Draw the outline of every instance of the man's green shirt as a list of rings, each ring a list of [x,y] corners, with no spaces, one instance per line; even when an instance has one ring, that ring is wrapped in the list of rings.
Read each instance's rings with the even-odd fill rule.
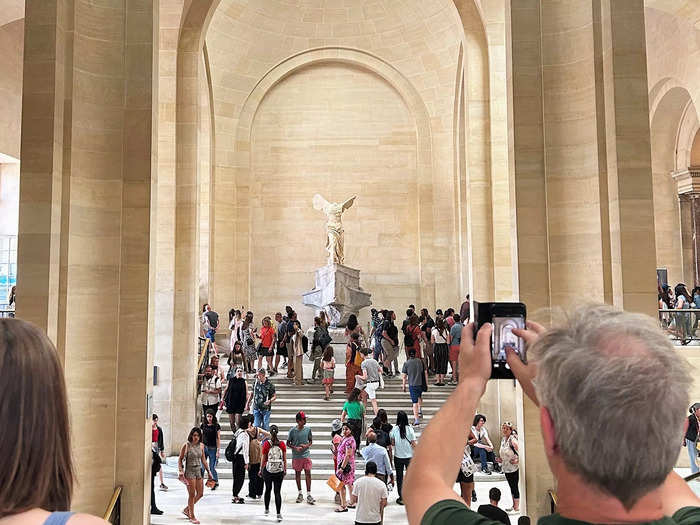
[[[451,499],[438,502],[429,508],[422,519],[422,525],[502,525],[473,511],[472,511],[463,503]],[[685,507],[678,511],[671,517],[665,517],[658,521],[640,523],[636,525],[700,525],[700,507]],[[586,522],[568,519],[557,514],[543,517],[538,520],[538,525],[593,525]]]

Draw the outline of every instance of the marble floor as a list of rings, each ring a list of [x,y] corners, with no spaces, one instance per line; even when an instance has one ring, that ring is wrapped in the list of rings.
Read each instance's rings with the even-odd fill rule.
[[[196,507],[196,515],[203,525],[267,523],[275,523],[274,506],[274,496],[271,501],[272,514],[267,518],[264,514],[264,505],[262,500],[247,500],[245,505],[231,505],[231,496],[232,480],[222,480],[219,488],[215,492],[205,488],[205,494]],[[297,493],[294,479],[286,478],[282,488],[283,502],[282,507],[283,523],[318,525],[332,523],[338,525],[354,523],[354,511],[343,514],[334,513],[333,494],[323,481],[312,481],[312,494],[318,502],[313,506],[303,503],[299,504],[295,503]],[[183,484],[176,479],[174,467],[165,466],[165,482],[169,488],[168,492],[158,491],[156,495],[158,507],[165,512],[162,516],[151,516],[151,523],[158,525],[163,524],[188,523],[181,511],[186,503],[187,493]],[[475,507],[488,502],[488,490],[494,486],[500,488],[503,495],[500,506],[507,509],[512,503],[506,481],[476,482],[476,488],[478,501]],[[397,495],[395,491],[390,493],[389,504],[385,512],[384,524],[401,525],[408,523],[404,508],[395,502]],[[691,486],[700,497],[700,482],[691,482]],[[688,476],[690,469],[675,469],[681,476]],[[510,514],[512,525],[516,525],[519,514]],[[247,481],[241,493],[247,494]]]
[[[220,486],[215,492],[205,488],[205,495],[195,507],[196,514],[202,525],[268,523],[276,523],[274,497],[271,498],[271,516],[265,517],[263,501],[246,499],[245,505],[231,504],[232,480],[221,480]],[[294,479],[287,477],[282,486],[283,501],[282,506],[283,523],[315,525],[326,524],[354,524],[354,511],[340,514],[334,512],[333,494],[323,481],[312,481],[312,494],[316,500],[316,504],[312,506],[306,503],[295,504],[297,493]],[[156,497],[159,508],[165,512],[162,516],[151,516],[152,524],[162,524],[189,523],[181,512],[186,503],[187,493],[183,484],[166,472],[165,483],[169,488],[168,492],[158,491]],[[408,524],[404,507],[396,503],[397,494],[395,489],[389,496],[389,504],[385,511],[384,523],[394,525]],[[492,483],[481,482],[476,484],[478,505],[488,503],[488,490],[495,485],[500,488],[503,494],[501,507],[509,507],[511,503],[508,487],[504,480]],[[511,514],[511,524],[516,525],[519,514]],[[240,494],[247,494],[247,482]]]

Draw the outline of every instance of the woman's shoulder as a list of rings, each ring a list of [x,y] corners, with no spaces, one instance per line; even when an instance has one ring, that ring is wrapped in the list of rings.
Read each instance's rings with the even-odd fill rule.
[[[53,513],[37,508],[4,518],[0,521],[9,525],[19,524],[26,525],[43,525]],[[77,513],[71,515],[67,521],[67,525],[109,525],[106,521],[101,518],[87,514]]]

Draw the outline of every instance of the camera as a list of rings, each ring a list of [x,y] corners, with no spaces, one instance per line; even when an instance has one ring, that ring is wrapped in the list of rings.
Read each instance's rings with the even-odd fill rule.
[[[473,305],[474,333],[475,340],[480,327],[487,323],[493,323],[493,330],[490,345],[492,366],[491,379],[515,379],[512,372],[506,361],[506,348],[509,347],[513,349],[523,362],[527,363],[525,342],[511,331],[515,329],[524,329],[526,321],[526,306],[522,303],[498,302],[486,302],[482,303],[474,301]]]

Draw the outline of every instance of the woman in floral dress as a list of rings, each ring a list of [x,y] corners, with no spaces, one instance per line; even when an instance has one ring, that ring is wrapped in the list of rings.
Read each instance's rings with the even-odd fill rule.
[[[356,445],[355,440],[352,434],[352,430],[347,424],[343,424],[341,434],[343,439],[338,447],[337,454],[337,466],[336,475],[342,483],[340,490],[340,507],[335,510],[335,512],[348,512],[348,507],[353,508],[355,507],[347,505],[346,488],[347,486],[351,495],[355,478],[355,461]]]

